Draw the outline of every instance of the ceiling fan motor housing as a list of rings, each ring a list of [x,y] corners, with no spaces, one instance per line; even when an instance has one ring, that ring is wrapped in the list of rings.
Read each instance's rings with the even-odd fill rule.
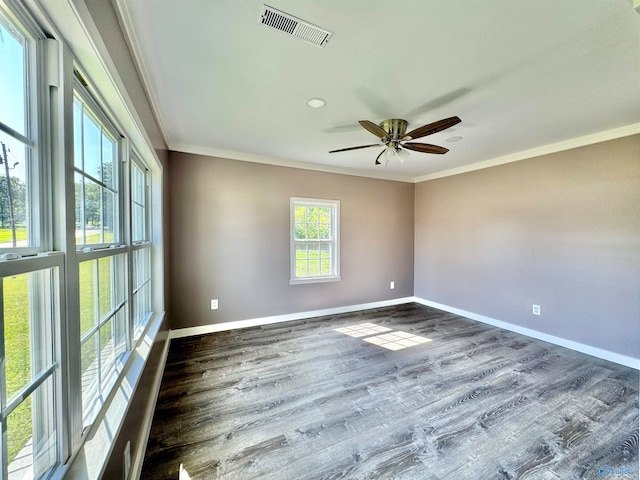
[[[402,139],[405,135],[408,124],[407,120],[399,119],[388,119],[381,122],[379,126],[389,134],[389,139],[393,141],[398,141]]]

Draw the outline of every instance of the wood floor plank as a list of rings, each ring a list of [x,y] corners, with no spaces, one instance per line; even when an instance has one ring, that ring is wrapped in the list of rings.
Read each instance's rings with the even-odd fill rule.
[[[600,467],[638,468],[638,407],[639,374],[635,370],[417,304],[403,305],[172,340],[143,465],[142,479],[176,479],[181,462],[192,479],[418,479],[422,480],[469,479],[577,479],[600,478]],[[398,332],[426,337],[429,341],[400,350],[390,350],[335,330],[371,322]]]

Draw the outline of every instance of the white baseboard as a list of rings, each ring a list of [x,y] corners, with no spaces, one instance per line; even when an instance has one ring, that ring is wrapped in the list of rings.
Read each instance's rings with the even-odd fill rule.
[[[454,307],[417,297],[404,297],[390,300],[318,310],[266,317],[172,330],[169,333],[169,339],[178,338],[269,324],[298,320],[322,316],[396,305],[413,302],[445,311],[533,338],[567,348],[609,361],[640,370],[640,359],[631,357],[530,329]]]
[[[418,303],[484,323],[540,340],[609,361],[640,370],[640,359],[631,357],[566,339],[541,332],[502,321],[450,306],[431,301],[414,296],[413,301]]]
[[[230,330],[264,325],[310,318],[329,315],[352,312],[362,310],[396,305],[413,302],[415,297],[403,297],[394,299],[376,302],[332,308],[288,314],[265,317],[193,327],[171,330],[169,334],[170,339],[204,334]]]

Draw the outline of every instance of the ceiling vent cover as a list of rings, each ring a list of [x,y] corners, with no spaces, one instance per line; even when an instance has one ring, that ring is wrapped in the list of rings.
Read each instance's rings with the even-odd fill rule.
[[[260,24],[273,28],[289,35],[297,37],[313,45],[323,48],[331,37],[332,33],[317,26],[266,5],[263,5],[260,20]]]

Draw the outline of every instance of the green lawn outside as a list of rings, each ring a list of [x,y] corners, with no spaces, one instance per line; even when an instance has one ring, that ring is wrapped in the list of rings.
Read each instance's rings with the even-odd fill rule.
[[[7,397],[9,399],[29,382],[31,375],[28,291],[28,275],[24,274],[13,277],[3,278],[5,352],[5,358]],[[31,414],[31,398],[9,416],[7,429],[8,445],[8,459],[10,463],[26,443],[32,437]]]
[[[10,228],[0,228],[0,243],[5,243],[12,242],[12,232]],[[27,231],[25,227],[16,227],[16,241],[27,240]]]

